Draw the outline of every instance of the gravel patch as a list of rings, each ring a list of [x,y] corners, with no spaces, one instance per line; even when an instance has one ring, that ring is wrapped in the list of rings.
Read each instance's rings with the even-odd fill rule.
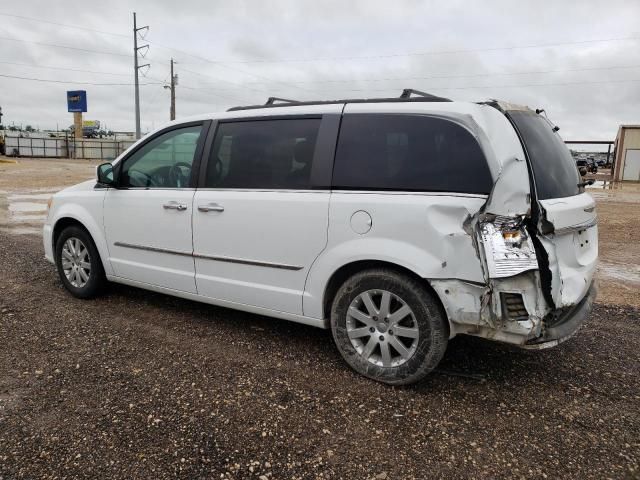
[[[65,292],[52,266],[45,261],[39,237],[0,234],[0,478],[106,478],[353,479],[494,478],[640,478],[640,308],[597,304],[591,320],[571,341],[549,351],[529,352],[469,337],[454,338],[439,370],[417,385],[395,389],[355,375],[342,361],[327,331],[221,308],[217,308],[115,284],[106,295],[92,301],[76,300]]]

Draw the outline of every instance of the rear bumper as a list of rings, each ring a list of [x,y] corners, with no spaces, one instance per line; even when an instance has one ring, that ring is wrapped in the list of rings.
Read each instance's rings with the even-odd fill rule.
[[[588,291],[580,302],[571,308],[559,312],[555,312],[556,316],[552,321],[552,326],[548,327],[544,324],[540,336],[526,342],[522,347],[528,349],[543,349],[553,347],[572,337],[577,332],[591,312],[593,303],[596,297],[597,289],[593,281]],[[555,315],[552,312],[551,316]]]

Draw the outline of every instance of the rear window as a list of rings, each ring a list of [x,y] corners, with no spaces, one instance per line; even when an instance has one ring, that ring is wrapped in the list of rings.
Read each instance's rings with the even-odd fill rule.
[[[579,191],[578,184],[580,180],[576,165],[570,152],[558,134],[553,131],[553,127],[546,118],[533,112],[523,111],[511,111],[509,114],[516,126],[525,144],[531,164],[535,180],[538,198],[543,200],[547,199],[567,197],[577,195]]]
[[[460,125],[444,119],[420,115],[348,114],[342,120],[336,155],[333,178],[333,188],[341,189],[457,192],[483,194],[491,193],[493,182],[486,160],[480,146],[472,134]]]

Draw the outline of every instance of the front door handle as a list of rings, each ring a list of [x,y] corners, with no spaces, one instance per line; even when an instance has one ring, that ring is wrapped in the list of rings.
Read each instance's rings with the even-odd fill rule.
[[[171,209],[181,211],[187,210],[187,205],[179,203],[174,201],[170,201],[170,202],[163,204],[163,208],[166,209]]]
[[[216,203],[211,203],[204,205],[200,205],[198,206],[198,210],[202,212],[209,212],[211,211],[222,212],[224,211],[224,207]]]

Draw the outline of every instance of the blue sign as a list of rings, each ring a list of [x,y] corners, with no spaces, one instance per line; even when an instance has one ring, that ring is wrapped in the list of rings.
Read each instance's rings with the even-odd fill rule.
[[[68,112],[87,112],[87,98],[86,91],[82,90],[76,91],[67,91],[67,96]]]

